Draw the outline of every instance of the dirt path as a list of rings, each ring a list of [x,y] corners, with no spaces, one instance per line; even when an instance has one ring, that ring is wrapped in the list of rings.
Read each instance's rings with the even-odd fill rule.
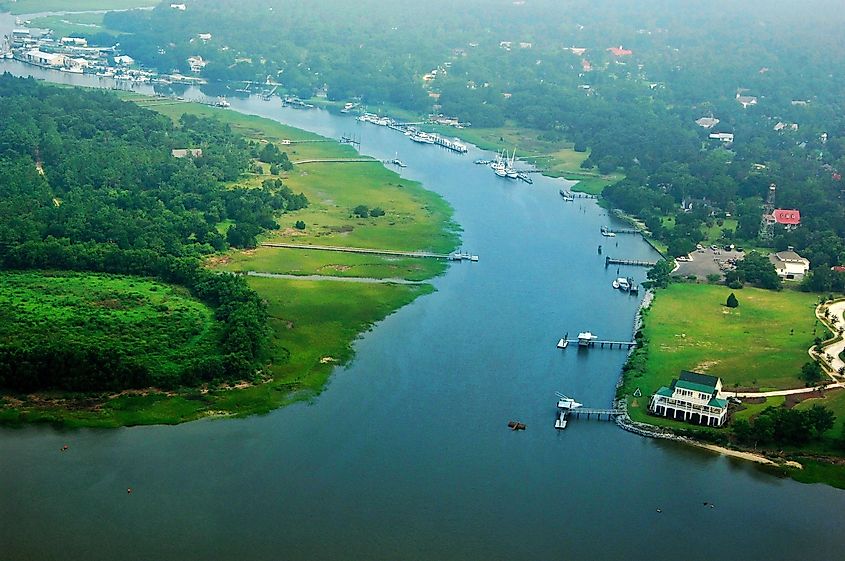
[[[845,300],[832,303],[828,307],[829,317],[839,318],[835,324],[821,314],[822,305],[816,309],[816,316],[830,329],[832,333],[836,334],[841,327],[845,326]],[[831,359],[828,363],[834,372],[838,372],[845,366],[845,362],[840,358],[840,354],[845,350],[845,337],[842,340],[823,346],[822,349],[823,354],[829,355]],[[813,356],[812,350],[810,355]]]

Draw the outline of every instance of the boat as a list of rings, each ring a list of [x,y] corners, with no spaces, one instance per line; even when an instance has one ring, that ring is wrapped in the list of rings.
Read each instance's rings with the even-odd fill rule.
[[[500,177],[507,177],[507,168],[506,159],[503,154],[497,154],[497,157],[495,161],[491,162],[491,167],[496,175]]]
[[[618,277],[620,278],[615,279],[612,283],[613,288],[625,291],[629,291],[631,286],[628,278],[622,277]]]
[[[602,230],[601,234],[606,237],[616,237],[616,233],[612,232],[606,230]]]
[[[559,192],[565,202],[574,202],[574,196],[569,192],[562,189]]]
[[[568,348],[567,347],[569,343],[567,339],[563,338],[561,338],[557,344],[557,348],[562,349]]]
[[[515,148],[512,155],[510,158],[507,158],[507,154],[505,151],[505,174],[507,178],[511,179],[515,179],[519,178],[519,173],[514,166],[515,160]]]
[[[351,102],[347,102],[349,103],[346,103],[341,111],[341,113],[349,113],[355,106],[355,104]]]
[[[230,103],[223,97],[218,97],[214,104],[217,107],[226,108],[230,107]]]
[[[562,430],[566,428],[568,422],[566,418],[566,411],[559,411],[558,417],[555,422],[555,429]]]
[[[435,140],[433,136],[427,133],[423,132],[418,132],[411,135],[410,138],[412,141],[424,144],[434,144]]]
[[[478,165],[489,165],[491,162],[491,160],[480,159],[476,159],[474,163]]]
[[[399,159],[397,157],[390,162],[398,167],[403,168],[407,167],[407,165]]]

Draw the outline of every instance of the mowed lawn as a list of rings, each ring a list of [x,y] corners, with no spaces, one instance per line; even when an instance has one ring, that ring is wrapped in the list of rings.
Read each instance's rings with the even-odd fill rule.
[[[646,398],[661,386],[666,385],[683,370],[691,370],[721,377],[726,390],[737,388],[753,388],[761,391],[803,387],[798,375],[802,365],[810,360],[806,351],[813,343],[815,330],[824,337],[824,328],[816,326],[814,309],[818,299],[817,295],[788,290],[777,292],[753,288],[734,290],[721,286],[689,284],[673,284],[659,291],[645,319],[644,335],[648,342],[645,372],[641,377],[628,379],[625,389],[630,394],[637,386]],[[739,308],[731,309],[724,306],[730,292],[735,293],[740,303]],[[640,399],[640,406],[645,407],[647,399]]]

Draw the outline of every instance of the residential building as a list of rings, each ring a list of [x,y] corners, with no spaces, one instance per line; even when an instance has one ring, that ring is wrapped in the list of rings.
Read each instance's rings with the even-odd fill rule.
[[[695,121],[697,125],[703,128],[709,129],[713,127],[721,121],[717,118],[711,117],[702,117]]]
[[[625,49],[621,46],[617,47],[612,47],[605,49],[615,56],[618,57],[632,55],[634,51],[627,49]]]
[[[779,277],[786,280],[801,280],[806,275],[810,268],[810,261],[798,254],[790,247],[787,251],[783,251],[771,254],[769,258],[774,266]]]
[[[171,155],[176,158],[187,158],[185,157],[200,158],[203,154],[202,149],[174,149],[171,151]]]
[[[687,371],[681,371],[679,378],[673,380],[669,387],[661,387],[652,397],[649,404],[649,411],[653,414],[683,421],[710,426],[722,426],[726,421],[728,409],[727,400],[721,397],[722,383],[718,377]]]
[[[710,139],[718,140],[724,143],[732,143],[734,140],[734,133],[711,133],[709,136]]]
[[[739,92],[736,96],[737,102],[741,104],[745,108],[751,106],[756,105],[758,101],[756,97],[752,96],[740,95]]]

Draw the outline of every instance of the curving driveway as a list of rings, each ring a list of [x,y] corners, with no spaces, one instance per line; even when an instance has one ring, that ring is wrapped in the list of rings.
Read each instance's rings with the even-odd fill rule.
[[[828,306],[830,316],[835,317],[839,320],[836,324],[832,324],[820,315],[820,307],[816,310],[817,317],[827,325],[835,335],[839,328],[845,326],[845,300],[841,300]],[[845,350],[845,337],[842,340],[823,347],[823,352],[831,356],[832,360],[829,363],[834,372],[839,372],[841,368],[845,367],[845,362],[840,358],[840,354]]]

